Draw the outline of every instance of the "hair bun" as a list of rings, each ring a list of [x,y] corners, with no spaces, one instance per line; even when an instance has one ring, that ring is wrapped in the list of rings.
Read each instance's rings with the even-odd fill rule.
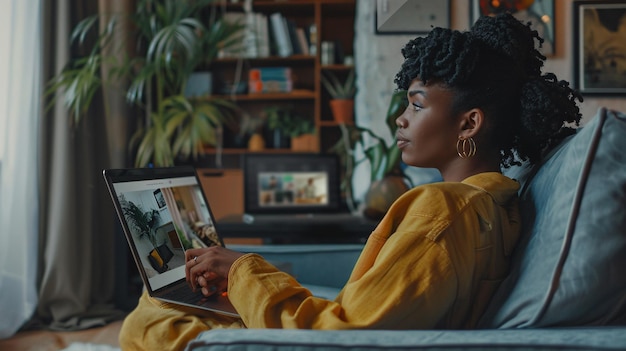
[[[541,76],[535,77],[527,81],[521,92],[521,107],[520,120],[522,132],[534,147],[535,151],[523,150],[530,158],[537,157],[543,151],[551,148],[565,136],[571,134],[574,130],[567,125],[578,125],[581,115],[578,107],[575,103],[576,99],[582,102],[582,96],[576,91],[571,89],[568,82],[563,80],[559,81],[555,75],[550,72]],[[563,104],[558,101],[563,97],[572,102],[571,104]]]
[[[523,70],[528,77],[535,77],[540,75],[545,57],[539,51],[535,49],[535,39],[542,43],[543,39],[539,37],[537,31],[531,29],[529,24],[524,24],[519,20],[509,13],[504,13],[494,16],[481,16],[472,27],[469,34],[476,40],[482,43],[488,48],[504,56],[514,64]]]

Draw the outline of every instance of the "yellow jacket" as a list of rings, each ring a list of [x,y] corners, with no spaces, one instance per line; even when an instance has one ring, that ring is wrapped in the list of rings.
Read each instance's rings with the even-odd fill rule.
[[[244,324],[250,328],[287,328],[342,329],[364,328],[389,329],[471,328],[475,325],[496,288],[508,272],[510,254],[519,236],[519,216],[517,202],[518,183],[496,172],[475,175],[460,182],[446,182],[423,185],[410,190],[397,200],[370,236],[348,282],[334,302],[316,298],[287,274],[279,271],[256,254],[249,254],[238,259],[231,268],[229,278],[229,298],[241,316]]]
[[[118,338],[123,350],[182,349],[201,332],[214,328],[304,328],[327,329],[370,328],[387,329],[470,328],[475,325],[495,289],[508,272],[509,256],[519,236],[519,223],[516,193],[519,187],[518,183],[497,173],[486,173],[473,176],[460,183],[439,183],[420,186],[408,192],[396,201],[369,238],[348,282],[334,302],[314,297],[288,274],[280,272],[256,254],[244,255],[232,265],[229,276],[229,297],[242,319],[175,305],[151,298],[144,292],[137,307],[125,319]]]

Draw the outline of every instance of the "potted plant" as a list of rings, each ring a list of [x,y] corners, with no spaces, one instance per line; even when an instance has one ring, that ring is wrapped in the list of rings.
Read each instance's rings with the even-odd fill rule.
[[[395,145],[396,118],[404,111],[407,105],[406,91],[398,91],[393,94],[386,116],[386,124],[394,138],[393,142],[389,144],[380,136],[370,129],[354,125],[340,125],[342,136],[330,151],[337,153],[344,168],[341,186],[349,206],[354,209],[352,194],[352,178],[355,167],[360,163],[368,162],[370,166],[370,189],[366,195],[363,215],[372,219],[380,219],[394,201],[412,185],[410,178],[405,175],[401,166],[401,152]],[[355,153],[356,148],[361,149],[364,156],[358,159]]]
[[[160,222],[160,215],[158,210],[154,209],[144,211],[142,208],[131,201],[122,201],[122,211],[133,231],[137,234],[140,239],[147,238],[155,249],[159,246],[155,231]]]
[[[105,84],[125,77],[131,81],[126,90],[126,98],[129,103],[144,110],[146,117],[131,140],[130,147],[136,147],[135,166],[145,166],[151,163],[157,166],[173,165],[175,157],[195,157],[202,152],[205,144],[215,145],[218,141],[223,122],[236,107],[225,100],[185,97],[184,92],[188,78],[198,68],[207,67],[222,49],[237,45],[242,41],[243,26],[212,19],[206,27],[201,20],[201,14],[214,0],[183,1],[167,0],[163,1],[139,0],[134,13],[128,15],[134,29],[129,32],[127,40],[136,40],[135,52],[126,52],[124,45],[112,46],[113,34],[121,18],[115,15],[108,22],[105,30],[100,33],[86,56],[72,59],[61,73],[51,79],[47,92],[48,96],[63,90],[65,104],[69,109],[75,124],[86,114],[96,92]],[[71,40],[85,46],[85,39],[100,20],[100,16],[96,15],[82,20],[73,31]],[[101,68],[105,65],[109,65],[108,75],[101,77]],[[120,56],[128,59],[118,60]]]
[[[315,127],[312,120],[296,112],[293,106],[289,105],[277,105],[275,106],[270,106],[264,109],[263,114],[266,121],[267,127],[273,142],[274,147],[279,148],[290,147],[294,150],[294,138],[301,137],[297,140],[297,144],[294,151],[308,151],[315,150],[316,145],[310,145],[312,139],[316,140],[314,135]],[[302,145],[304,141],[305,145]],[[306,137],[301,136],[306,135]]]
[[[298,120],[291,132],[291,151],[308,152],[314,152],[318,151],[319,146],[317,145],[319,144],[317,136],[315,133],[316,130],[313,122],[311,119],[303,118],[298,118]]]
[[[266,139],[273,148],[286,148],[290,147],[290,137],[288,133],[291,123],[291,116],[292,112],[290,108],[285,108],[278,105],[265,107],[262,113],[263,117],[266,122],[266,132],[267,136]]]
[[[356,92],[355,76],[356,78],[354,67],[348,73],[345,81],[341,81],[337,75],[331,71],[324,71],[321,76],[321,81],[327,92],[331,95],[330,106],[335,120],[340,123],[351,123],[353,119],[354,103],[354,96]]]
[[[233,139],[236,145],[240,146],[247,145],[248,150],[253,151],[262,151],[265,147],[265,139],[263,135],[263,128],[265,124],[264,115],[257,116],[253,116],[245,110],[242,110],[238,121],[234,124],[232,129],[235,133]]]
[[[132,202],[122,199],[121,204],[123,213],[132,231],[136,233],[140,240],[146,238],[151,242],[153,248],[146,257],[154,269],[161,273],[169,269],[167,264],[173,256],[172,250],[167,246],[166,239],[159,245],[156,231],[161,221],[161,217],[159,213],[156,209],[152,209],[145,211],[138,205]]]

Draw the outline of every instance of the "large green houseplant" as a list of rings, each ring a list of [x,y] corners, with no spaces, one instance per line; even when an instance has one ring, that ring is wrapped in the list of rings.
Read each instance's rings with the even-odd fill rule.
[[[411,185],[411,180],[403,171],[401,165],[401,152],[395,145],[396,118],[406,109],[407,105],[406,91],[396,91],[392,96],[388,109],[385,122],[390,132],[394,137],[392,143],[387,144],[386,140],[371,129],[355,125],[340,125],[342,136],[330,151],[337,153],[343,166],[344,172],[342,179],[342,190],[350,207],[354,209],[352,187],[353,170],[360,164],[366,162],[370,165],[370,188],[365,200],[364,216],[374,219],[380,219],[394,200]],[[359,158],[355,152],[357,148],[362,150],[363,157]]]
[[[147,238],[155,249],[160,245],[157,241],[156,230],[158,227],[161,218],[159,212],[155,209],[144,211],[142,207],[130,201],[121,201],[123,213],[129,225],[140,239]]]
[[[133,13],[128,18],[112,15],[103,30],[99,32],[86,56],[73,58],[63,70],[49,82],[48,95],[62,91],[64,96],[63,102],[69,109],[73,122],[77,124],[87,112],[95,95],[104,84],[126,78],[130,81],[126,89],[126,98],[129,103],[142,109],[146,117],[131,140],[130,147],[136,149],[135,166],[145,166],[151,163],[156,166],[172,165],[176,157],[195,157],[202,152],[205,145],[215,145],[218,141],[217,136],[224,122],[236,106],[227,101],[214,98],[187,99],[183,93],[190,74],[199,68],[208,66],[221,49],[240,46],[244,25],[225,22],[213,17],[205,24],[202,19],[206,17],[206,10],[217,0],[139,0]],[[130,20],[132,30],[126,33],[127,40],[134,42],[134,52],[111,53],[104,48],[111,48],[116,26],[123,20]],[[71,41],[84,46],[89,33],[96,30],[101,16],[97,15],[82,20],[73,31]],[[102,65],[109,65],[108,76],[101,76]],[[120,50],[125,50],[126,45],[115,45]],[[120,55],[127,59],[119,60]]]

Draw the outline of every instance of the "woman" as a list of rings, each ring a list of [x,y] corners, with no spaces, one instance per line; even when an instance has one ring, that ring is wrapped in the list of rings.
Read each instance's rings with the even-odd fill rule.
[[[411,40],[402,50],[405,60],[395,80],[399,88],[407,91],[409,106],[398,119],[397,143],[405,163],[412,166],[437,168],[443,176],[443,182],[419,186],[409,191],[397,200],[370,236],[347,284],[334,302],[314,297],[287,274],[282,273],[257,255],[240,253],[217,247],[186,251],[186,272],[189,285],[207,295],[227,289],[229,298],[242,317],[237,319],[165,305],[144,295],[135,311],[125,320],[120,337],[121,346],[128,349],[151,348],[179,349],[203,330],[228,327],[341,329],[360,328],[395,329],[442,328],[473,328],[499,283],[507,275],[509,258],[519,235],[517,200],[518,183],[502,175],[500,169],[523,161],[538,162],[542,155],[571,131],[565,124],[579,122],[580,114],[575,101],[578,97],[566,82],[559,82],[554,75],[540,73],[545,58],[533,48],[537,33],[508,14],[481,18],[468,33],[436,28],[427,37]]]

